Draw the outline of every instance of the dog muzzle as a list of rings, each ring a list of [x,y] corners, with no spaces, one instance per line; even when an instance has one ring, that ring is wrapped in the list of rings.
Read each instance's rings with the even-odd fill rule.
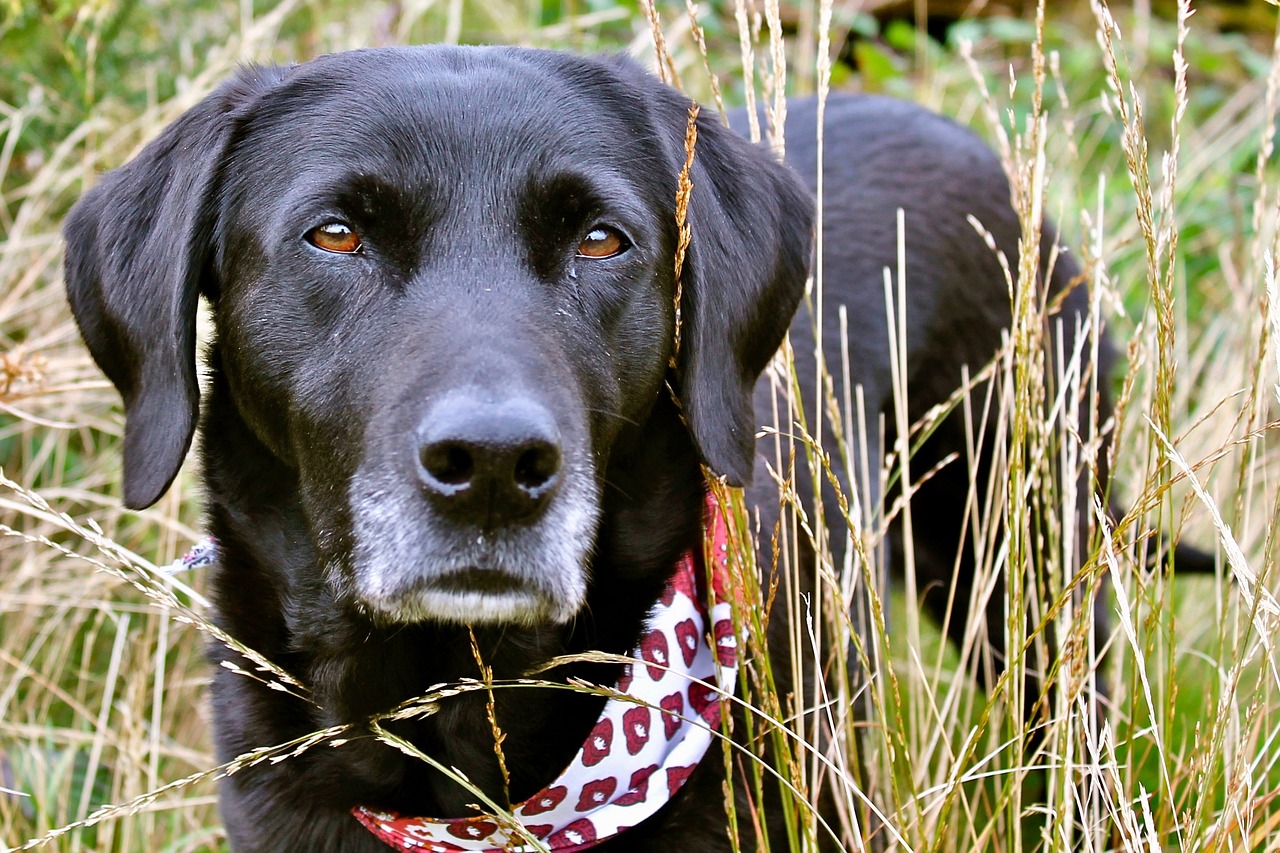
[[[709,592],[706,575],[692,553],[686,554],[648,619],[644,635],[590,734],[566,769],[552,783],[502,816],[455,818],[410,817],[366,807],[356,807],[352,814],[372,833],[394,849],[407,851],[478,851],[489,853],[524,853],[535,850],[580,851],[616,835],[653,815],[679,791],[710,747],[736,683],[738,651],[732,619],[727,558],[728,530],[718,504],[709,496],[712,550]]]

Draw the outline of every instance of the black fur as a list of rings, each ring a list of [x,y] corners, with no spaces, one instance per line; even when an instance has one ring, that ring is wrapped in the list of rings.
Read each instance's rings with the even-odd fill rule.
[[[787,157],[804,179],[705,114],[700,120],[689,215],[694,237],[683,271],[682,346],[673,371],[675,210],[688,101],[627,62],[522,49],[433,47],[339,53],[293,68],[245,69],[82,199],[66,221],[68,296],[89,349],[126,401],[124,502],[134,508],[154,502],[177,474],[199,413],[208,527],[223,551],[214,581],[219,624],[307,684],[314,705],[216,667],[212,689],[218,753],[222,760],[338,723],[357,723],[435,684],[477,675],[463,612],[424,619],[411,608],[455,600],[428,592],[446,576],[465,586],[487,572],[523,595],[512,616],[479,611],[475,635],[497,678],[517,677],[553,655],[595,649],[627,653],[679,556],[699,543],[704,464],[736,485],[752,480],[755,426],[767,417],[768,389],[752,390],[799,304],[809,270],[815,142],[813,105],[792,104]],[[914,414],[951,393],[963,364],[984,365],[1010,320],[1003,276],[965,215],[978,216],[1013,260],[1018,232],[1000,164],[973,135],[919,108],[885,99],[836,96],[827,107],[825,276],[829,303],[849,305],[854,371],[875,410],[889,398],[881,269],[895,265],[895,210],[907,208],[909,376]],[[435,816],[468,814],[469,795],[426,766],[366,737],[237,774],[222,783],[222,812],[235,850],[385,850],[349,813],[356,804]],[[485,407],[527,410],[545,421],[561,466],[538,499],[459,519],[440,510],[450,488],[423,474],[426,434],[444,417]],[[524,799],[551,780],[575,753],[601,704],[561,690],[497,691],[513,799]],[[395,730],[496,797],[502,790],[482,698],[472,694]],[[726,850],[717,757],[660,814],[602,846],[611,849]],[[919,498],[937,511],[938,528],[923,537],[950,581],[962,470],[955,467]],[[199,404],[193,322],[199,294],[212,304],[217,332],[208,352],[210,392]],[[361,253],[333,256],[306,242],[310,230],[333,220],[347,223],[364,241]],[[599,224],[619,229],[631,248],[604,261],[576,256],[578,243]],[[806,312],[794,324],[802,376],[813,374]],[[611,668],[583,666],[555,673],[609,681]],[[1050,285],[1059,291],[1076,269],[1060,258]],[[760,507],[777,504],[771,485],[756,472]],[[1063,309],[1069,325],[1085,303],[1073,294]],[[839,341],[830,311],[825,340]]]
[[[472,388],[479,397],[531,399],[555,412],[566,458],[577,452],[599,506],[581,547],[589,590],[571,620],[475,626],[481,651],[499,678],[519,676],[552,655],[589,649],[627,653],[679,557],[700,539],[704,462],[736,483],[750,477],[754,424],[749,391],[786,329],[807,278],[812,201],[793,174],[713,120],[702,120],[689,219],[698,236],[684,266],[683,350],[669,378],[675,313],[676,195],[689,102],[628,63],[528,50],[424,48],[331,55],[292,69],[250,69],[212,95],[83,199],[66,222],[68,295],[91,352],[126,398],[125,499],[135,508],[153,502],[174,477],[190,439],[197,397],[193,332],[197,294],[212,303],[218,332],[208,354],[211,387],[202,412],[202,449],[209,529],[223,550],[215,581],[219,623],[307,684],[315,707],[218,668],[212,692],[220,759],[385,710],[432,684],[477,674],[465,626],[434,622],[401,623],[371,614],[353,580],[359,509],[395,505],[408,552],[460,549],[418,493],[414,439],[425,410],[452,388]],[[233,777],[222,785],[223,815],[236,850],[383,850],[348,812],[357,803],[428,815],[467,814],[471,797],[427,767],[365,737]],[[513,798],[528,797],[563,769],[598,714],[600,702],[554,690],[497,692]],[[468,696],[398,731],[490,792],[501,790],[483,705]],[[642,850],[657,833],[701,846],[706,815],[678,804],[609,846]],[[328,256],[302,239],[310,229],[334,218],[348,222],[365,240],[362,255]],[[600,221],[618,226],[634,246],[602,263],[573,256],[586,231]],[[565,537],[541,516],[521,523],[520,536]],[[691,781],[684,799],[718,800],[715,778]],[[608,682],[614,673],[584,666],[572,673]],[[666,379],[680,389],[683,413],[670,401]],[[360,490],[360,471],[374,471],[369,495]]]

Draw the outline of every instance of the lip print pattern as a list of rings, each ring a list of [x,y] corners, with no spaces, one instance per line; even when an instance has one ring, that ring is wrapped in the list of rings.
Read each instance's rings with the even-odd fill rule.
[[[720,712],[719,695],[713,688],[701,683],[692,683],[689,689],[689,699],[692,710],[714,727],[718,727],[720,720]]]
[[[658,664],[646,667],[650,678],[654,681],[661,681],[666,673],[666,668],[670,665],[669,648],[666,634],[657,630],[652,630],[641,641],[640,651],[643,658],[651,664]]]
[[[547,839],[552,848],[578,846],[596,841],[597,837],[596,829],[591,820],[583,818],[573,822]]]
[[[423,845],[420,849],[424,849],[436,853],[456,853],[456,851],[466,851],[465,847],[443,840],[434,837],[430,827],[409,825],[404,828],[406,835]]]
[[[715,622],[713,631],[715,643],[715,648],[720,666],[728,668],[733,668],[737,666],[737,642],[732,623],[730,619],[723,619]]]
[[[682,716],[684,712],[684,695],[678,692],[664,697],[660,702],[660,706],[663,710],[662,716],[665,738],[670,741],[682,725]]]
[[[587,783],[584,785],[575,808],[581,812],[586,812],[603,805],[608,802],[618,785],[617,779],[613,777],[607,777]]]
[[[568,792],[567,786],[557,785],[546,789],[525,802],[522,811],[524,815],[536,815],[545,813],[555,808],[564,800]]]
[[[650,734],[650,722],[651,718],[650,709],[644,706],[637,706],[625,712],[623,716],[623,731],[628,753],[634,755],[638,754],[648,741]]]
[[[690,618],[682,621],[675,626],[675,636],[686,667],[691,666],[697,654],[699,629],[694,620]]]
[[[430,827],[413,825],[409,825],[404,828],[406,835],[416,840],[428,842],[426,849],[442,853],[453,853],[453,851],[464,851],[465,848],[447,841],[435,838]]]
[[[670,767],[666,769],[668,789],[669,793],[673,795],[683,786],[696,767],[696,765],[681,767]]]
[[[593,766],[599,763],[610,751],[613,739],[613,723],[610,718],[606,717],[599,720],[584,744],[582,750],[582,763],[587,766]]]
[[[628,693],[634,678],[634,668],[632,664],[625,664],[618,681],[617,688],[619,692]]]
[[[490,820],[479,818],[451,822],[448,828],[448,832],[456,837],[469,840],[488,838],[498,829],[497,824]]]
[[[633,805],[645,801],[648,795],[649,781],[654,772],[658,771],[658,765],[654,764],[633,772],[627,792],[615,799],[614,804],[622,806]]]

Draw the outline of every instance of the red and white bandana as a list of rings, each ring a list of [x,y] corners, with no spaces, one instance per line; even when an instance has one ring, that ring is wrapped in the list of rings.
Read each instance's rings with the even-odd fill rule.
[[[681,787],[707,751],[721,722],[723,695],[732,695],[736,683],[737,643],[732,623],[727,564],[728,529],[718,504],[709,495],[713,559],[711,596],[705,595],[705,580],[692,553],[685,556],[648,620],[646,632],[616,687],[634,701],[610,697],[589,736],[567,768],[552,783],[510,811],[526,832],[552,851],[580,851],[640,823],[661,808]],[[521,832],[496,818],[484,816],[449,819],[405,816],[359,806],[352,813],[369,830],[393,848],[405,851],[484,851],[488,853],[517,853],[536,849]]]

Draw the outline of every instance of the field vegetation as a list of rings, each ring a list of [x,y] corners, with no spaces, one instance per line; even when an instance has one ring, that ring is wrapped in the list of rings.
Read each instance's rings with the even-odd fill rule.
[[[874,90],[920,101],[973,127],[1002,153],[1029,241],[1043,213],[1060,223],[1064,247],[1085,267],[1095,323],[1107,325],[1123,356],[1112,383],[1120,404],[1112,423],[1070,423],[1072,407],[1044,405],[1061,388],[1089,399],[1094,352],[1041,356],[1050,306],[1035,297],[1035,271],[1010,260],[1009,287],[1016,317],[1006,350],[972,374],[994,377],[993,391],[955,396],[1009,447],[989,482],[974,482],[971,543],[983,578],[1008,578],[1007,647],[1033,650],[1049,631],[1066,640],[1049,668],[1024,681],[1037,656],[1016,655],[1009,678],[980,691],[972,675],[985,654],[976,636],[958,649],[921,615],[913,573],[876,592],[882,618],[854,651],[883,650],[866,722],[852,719],[850,685],[837,680],[816,696],[776,696],[765,657],[752,645],[740,695],[753,706],[752,733],[792,758],[780,769],[791,785],[792,849],[811,849],[830,836],[852,851],[868,840],[899,850],[1280,850],[1280,320],[1275,265],[1280,182],[1275,156],[1280,44],[1274,8],[1258,2],[1247,31],[1229,31],[1211,11],[1192,15],[1185,4],[1050,4],[1017,17],[967,14],[948,27],[873,12],[877,3],[645,3],[605,0],[240,0],[0,0],[0,684],[0,848],[87,851],[223,851],[216,806],[218,767],[210,749],[203,648],[213,637],[202,575],[159,572],[200,537],[199,495],[190,469],[155,507],[135,514],[120,507],[121,405],[80,344],[61,290],[59,221],[75,199],[244,62],[298,62],[319,53],[377,44],[495,42],[591,51],[625,51],[667,73],[707,108],[840,89]],[[828,397],[796,403],[781,421],[777,465],[861,466],[813,415],[819,409],[849,428],[866,416],[832,364]],[[858,562],[823,569],[824,596],[795,622],[794,655],[839,669],[848,623],[842,602],[871,577]],[[889,519],[910,517],[910,501],[868,507],[850,494],[847,514],[783,533],[779,560],[790,578],[795,536],[850,537],[856,554],[875,555]],[[1077,501],[1047,470],[1096,471],[1100,454],[1112,454],[1113,482],[1100,484],[1128,514],[1077,518]],[[1215,553],[1217,575],[1192,577],[1152,567],[1177,539]],[[927,420],[868,470],[888,482],[919,481],[907,459]],[[842,808],[825,824],[807,806],[826,790]],[[1026,683],[1054,684],[1031,727],[1021,709],[1042,700]],[[265,744],[239,763],[276,758],[300,746]],[[1096,631],[1085,603],[1100,595],[1111,629]],[[1105,715],[1090,714],[1087,687],[1106,686]],[[1084,554],[1062,532],[1082,523],[1092,532]],[[1108,429],[1112,444],[1056,440]],[[750,588],[752,549],[739,547],[738,568]],[[762,636],[758,609],[737,614]],[[784,353],[773,369],[785,382],[791,368]],[[736,814],[743,835],[757,816]]]

